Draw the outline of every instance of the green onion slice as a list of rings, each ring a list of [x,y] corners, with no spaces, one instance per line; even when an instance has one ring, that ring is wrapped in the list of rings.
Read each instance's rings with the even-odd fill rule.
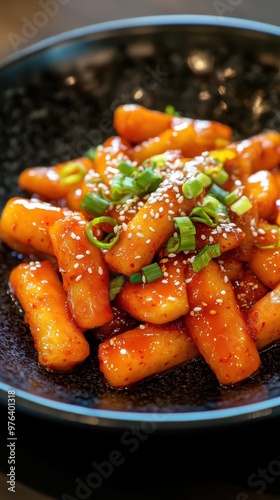
[[[227,179],[228,181],[229,176],[228,172],[227,172],[223,169],[222,169],[217,172],[214,172],[211,177],[212,177],[212,180],[217,184],[221,186],[226,183]]]
[[[130,280],[131,284],[138,284],[142,283],[142,273],[140,272],[136,273],[134,273],[134,274],[130,276]]]
[[[202,202],[202,206],[211,209],[218,214],[222,214],[228,218],[229,218],[229,215],[226,206],[222,203],[216,198],[210,194],[208,194],[203,198]]]
[[[87,157],[93,161],[96,159],[97,149],[98,151],[98,146],[93,146],[95,147],[92,147],[85,152],[85,157]]]
[[[86,235],[89,241],[94,245],[102,249],[108,249],[112,248],[119,238],[120,232],[118,228],[118,224],[116,220],[110,217],[105,216],[101,216],[96,218],[89,222],[86,229]],[[99,225],[104,223],[107,223],[111,225],[117,229],[117,230],[109,234],[112,239],[108,240],[108,234],[104,239],[103,241],[99,240],[93,236],[92,231],[92,227]]]
[[[167,243],[167,249],[168,253],[175,253],[183,251],[195,250],[196,246],[196,240],[195,236],[196,232],[196,229],[190,218],[187,216],[183,216],[181,217],[175,217],[173,220],[175,226],[179,233],[179,236],[174,236],[169,239]]]
[[[60,173],[61,181],[62,179],[63,184],[68,185],[74,184],[79,182],[82,180],[85,175],[87,171],[85,167],[81,164],[75,161],[70,161],[64,166]]]
[[[208,206],[197,206],[191,211],[190,215],[190,219],[193,221],[204,223],[206,225],[210,227],[215,227],[218,225],[219,221],[219,213],[215,210]]]
[[[80,206],[82,209],[97,216],[99,216],[103,215],[107,208],[109,207],[110,203],[108,200],[102,197],[96,193],[90,192],[88,192],[81,201]]]
[[[207,245],[203,247],[200,251],[195,257],[192,263],[193,269],[197,272],[207,266],[212,259],[220,256],[221,254],[220,244],[216,244],[214,245]]]
[[[176,253],[180,251],[179,249],[180,247],[180,238],[175,236],[170,238],[169,239],[167,243],[167,249],[168,253]]]
[[[182,190],[183,196],[187,199],[192,199],[196,197],[200,194],[201,194],[204,188],[202,183],[199,179],[195,178],[187,182],[182,185]]]
[[[121,290],[123,286],[125,281],[125,277],[123,275],[119,275],[112,279],[111,279],[109,287],[110,300],[113,301]]]
[[[163,273],[158,263],[156,262],[142,268],[142,271],[148,283],[152,282],[158,279],[163,277]]]
[[[137,170],[137,169],[133,164],[123,161],[118,165],[118,170],[123,174],[126,176],[130,176],[134,174]]]
[[[213,196],[222,203],[225,203],[225,201],[224,201],[229,192],[220,187],[218,184],[213,183],[209,189],[207,193]]]
[[[168,104],[170,105],[166,105],[164,112],[169,115],[172,116],[180,116],[181,114],[180,112],[176,111],[176,108],[172,105]]]
[[[143,166],[144,168],[148,168],[148,166],[154,169],[157,168],[163,167],[165,165],[166,161],[166,153],[160,153],[162,154],[154,155],[151,157],[150,157],[143,162]]]
[[[211,185],[212,183],[211,177],[203,172],[199,172],[196,176],[196,180],[197,179],[201,182],[204,187],[207,187]]]
[[[230,205],[230,210],[240,216],[242,215],[252,208],[252,204],[248,197],[244,195],[236,201]]]
[[[130,276],[130,282],[133,284],[139,284],[143,282],[143,275],[145,278],[146,283],[150,283],[158,279],[163,277],[163,273],[158,263],[156,262],[149,265],[145,266],[141,269],[141,272],[135,273],[134,274]]]
[[[233,191],[229,193],[225,196],[224,201],[225,205],[231,205],[231,204],[239,199],[239,195],[237,191]]]

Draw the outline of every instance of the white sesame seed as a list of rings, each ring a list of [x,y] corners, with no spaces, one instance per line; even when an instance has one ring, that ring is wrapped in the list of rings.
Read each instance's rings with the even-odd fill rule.
[[[84,258],[84,254],[77,254],[76,257],[77,260],[80,260]]]
[[[81,280],[82,276],[81,274],[77,276],[75,280],[77,282]]]
[[[103,275],[103,269],[100,265],[98,268],[98,273],[99,275]]]
[[[93,272],[91,267],[88,267],[88,273],[90,274],[94,273]]]

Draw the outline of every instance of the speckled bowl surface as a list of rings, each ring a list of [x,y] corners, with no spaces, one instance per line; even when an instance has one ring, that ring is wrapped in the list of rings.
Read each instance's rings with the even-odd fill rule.
[[[113,111],[118,104],[130,102],[161,110],[170,103],[185,116],[223,121],[233,127],[235,139],[247,137],[267,128],[280,129],[280,28],[258,23],[233,19],[199,16],[165,16],[123,20],[91,26],[50,39],[29,48],[3,62],[0,68],[0,210],[10,196],[23,194],[17,186],[17,175],[27,166],[50,165],[81,155],[90,147],[98,144],[114,133],[112,119]],[[82,364],[69,374],[53,374],[39,366],[31,335],[16,301],[10,296],[8,286],[9,272],[19,259],[4,244],[0,244],[0,267],[1,273],[0,296],[0,388],[1,404],[7,404],[7,390],[16,389],[18,409],[41,417],[88,425],[114,428],[126,426],[131,423],[151,422],[159,428],[204,428],[278,415],[280,411],[280,346],[276,345],[261,353],[262,363],[258,374],[239,386],[229,389],[221,388],[210,370],[203,361],[198,359],[163,374],[144,381],[129,389],[115,390],[107,386],[98,367],[97,344],[91,337],[91,356]]]

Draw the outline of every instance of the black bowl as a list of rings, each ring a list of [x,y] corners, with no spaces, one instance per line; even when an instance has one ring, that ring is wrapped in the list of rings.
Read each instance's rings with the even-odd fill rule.
[[[116,105],[130,102],[161,110],[170,103],[185,116],[221,121],[233,127],[235,139],[247,137],[268,128],[280,129],[280,29],[270,25],[233,19],[199,16],[164,16],[123,20],[86,27],[42,42],[11,57],[2,63],[0,73],[1,108],[0,121],[1,209],[10,196],[23,194],[17,186],[17,175],[27,166],[50,165],[82,155],[90,147],[96,145],[114,133],[112,117]],[[18,258],[2,243],[0,247],[1,285],[0,322],[1,326],[0,375],[1,402],[7,404],[7,390],[16,389],[17,408],[37,416],[93,426],[120,428],[130,423],[151,422],[160,429],[211,427],[280,415],[280,347],[276,345],[261,354],[262,362],[259,374],[237,387],[228,389],[221,388],[212,373],[202,360],[196,360],[125,390],[110,389],[104,382],[98,367],[96,346],[92,346],[92,353],[85,363],[69,374],[53,374],[38,365],[32,338],[16,303],[8,293],[8,275]]]

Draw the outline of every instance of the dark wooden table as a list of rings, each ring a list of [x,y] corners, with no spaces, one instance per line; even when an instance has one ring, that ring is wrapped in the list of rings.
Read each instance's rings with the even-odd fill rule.
[[[280,5],[279,0],[152,0],[105,0],[101,1],[93,0],[0,0],[0,60],[23,48],[43,39],[76,28],[95,23],[116,19],[150,15],[189,14],[197,14],[234,17],[258,21],[280,25]]]

